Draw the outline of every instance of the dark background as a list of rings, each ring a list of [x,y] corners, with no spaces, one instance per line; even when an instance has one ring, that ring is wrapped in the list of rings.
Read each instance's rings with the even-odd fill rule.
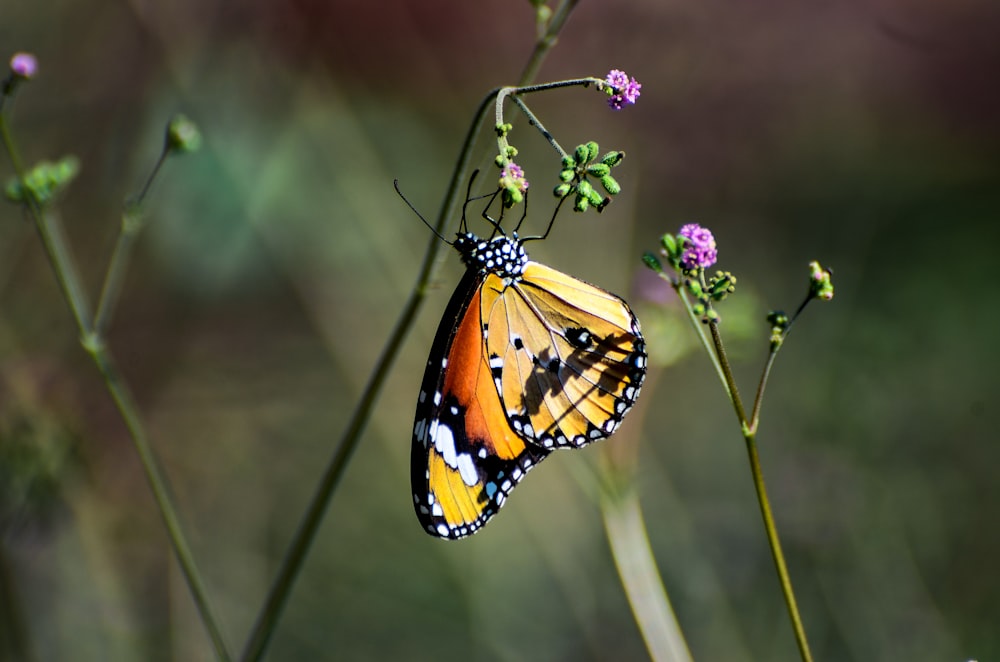
[[[568,148],[590,139],[629,153],[616,173],[625,190],[604,215],[562,216],[548,241],[531,246],[533,258],[628,296],[639,313],[658,364],[628,425],[642,440],[639,492],[664,580],[696,660],[794,660],[795,648],[762,529],[739,430],[708,362],[687,344],[688,332],[650,300],[638,256],[686,221],[711,226],[720,244],[720,266],[739,276],[739,296],[723,310],[723,327],[745,397],[752,395],[767,343],[766,310],[798,304],[811,258],[835,268],[836,299],[809,309],[777,360],[759,437],[764,468],[813,652],[823,660],[988,660],[1000,658],[998,444],[990,422],[996,404],[999,322],[993,283],[1000,202],[1000,9],[988,1],[645,2],[581,2],[539,77],[546,81],[623,69],[644,84],[638,105],[613,114],[593,91],[565,90],[528,100],[548,127]],[[395,177],[416,207],[434,217],[472,112],[488,88],[515,82],[531,47],[535,27],[528,2],[186,1],[7,0],[0,5],[0,55],[28,49],[39,56],[40,74],[16,99],[13,125],[27,162],[77,154],[83,170],[58,205],[93,300],[113,246],[123,200],[140,186],[159,150],[164,123],[178,110],[196,120],[206,137],[202,151],[169,162],[151,193],[148,229],[140,241],[109,339],[142,409],[232,648],[239,649],[291,535],[416,277],[428,232],[391,189]],[[411,511],[408,471],[412,414],[426,352],[460,267],[451,253],[398,361],[312,551],[273,643],[271,659],[643,659],[645,653],[604,539],[592,477],[600,449],[561,454],[534,472],[487,531],[460,543],[442,543],[422,534]],[[0,208],[0,456],[7,623],[17,622],[40,660],[209,660],[212,652],[172,555],[133,447],[78,337],[34,230],[18,207]],[[521,122],[514,131],[543,219],[556,168],[544,143]],[[492,144],[484,139],[474,157],[489,168]]]

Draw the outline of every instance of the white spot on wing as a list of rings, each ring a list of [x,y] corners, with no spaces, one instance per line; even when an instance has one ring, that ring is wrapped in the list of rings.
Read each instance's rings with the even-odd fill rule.
[[[474,462],[472,456],[467,453],[462,453],[457,456],[457,463],[459,472],[466,485],[473,486],[479,482],[478,472]]]

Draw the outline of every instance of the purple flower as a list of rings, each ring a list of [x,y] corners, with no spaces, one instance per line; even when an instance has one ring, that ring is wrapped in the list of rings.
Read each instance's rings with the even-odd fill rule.
[[[523,169],[513,161],[509,161],[504,167],[501,173],[500,184],[501,188],[512,190],[517,190],[523,193],[528,189],[529,183],[525,178]]]
[[[717,249],[714,237],[708,229],[694,223],[683,225],[677,236],[686,238],[687,242],[681,257],[681,264],[686,269],[706,268],[712,266],[717,261]]]
[[[621,110],[625,104],[635,104],[637,99],[640,95],[641,84],[634,78],[629,78],[625,72],[616,69],[610,71],[605,80],[607,85],[606,90],[610,96],[608,102],[610,107],[615,110]]]
[[[38,66],[37,59],[33,54],[23,52],[19,52],[14,54],[10,61],[11,71],[15,76],[26,79],[30,79],[36,75]]]

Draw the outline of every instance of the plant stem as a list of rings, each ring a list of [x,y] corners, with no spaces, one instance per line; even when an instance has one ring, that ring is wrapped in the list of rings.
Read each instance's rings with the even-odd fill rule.
[[[169,492],[164,473],[151,448],[135,402],[107,346],[99,342],[85,343],[85,347],[100,371],[108,389],[130,433],[162,517],[179,564],[189,586],[198,611],[214,646],[217,659],[227,661],[230,656],[221,631],[213,615],[206,588],[197,569],[194,557],[183,533],[178,515]]]
[[[790,577],[767,494],[756,443],[756,427],[764,390],[777,350],[773,345],[760,382],[755,401],[752,421],[748,421],[742,401],[739,395],[718,327],[717,321],[710,321],[708,325],[711,332],[716,354],[727,384],[731,400],[746,443],[752,476],[769,544],[798,648],[803,662],[811,662],[812,659]],[[693,318],[693,311],[688,309]]]
[[[537,39],[533,50],[518,80],[518,86],[527,85],[536,78],[544,60],[548,53],[554,46],[560,33],[579,0],[564,0],[554,11],[550,18],[545,33]]]
[[[165,145],[142,189],[135,199],[127,203],[122,216],[119,232],[105,278],[95,316],[94,331],[99,337],[105,337],[114,310],[118,302],[132,250],[135,240],[143,226],[141,207],[155,178],[170,152],[169,148]]]
[[[796,641],[803,662],[811,662],[812,658],[804,628],[798,608],[792,584],[783,553],[767,494],[754,433],[744,434],[754,483],[767,536]]]
[[[94,361],[103,377],[107,388],[133,440],[176,557],[215,650],[217,659],[226,661],[230,659],[224,640],[207,598],[207,593],[180,525],[178,516],[166,486],[166,482],[149,444],[135,403],[102,338],[95,330],[79,274],[60,223],[40,206],[25,184],[25,170],[10,132],[6,114],[0,112],[0,136],[25,195],[26,202],[59,284],[70,307],[79,330],[82,344]]]

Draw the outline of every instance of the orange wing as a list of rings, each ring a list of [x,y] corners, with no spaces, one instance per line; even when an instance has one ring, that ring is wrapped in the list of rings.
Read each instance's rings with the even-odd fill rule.
[[[484,278],[481,320],[487,330],[486,349],[496,390],[500,392],[505,413],[516,433],[541,448],[578,447],[613,434],[638,396],[645,373],[646,355],[638,321],[622,298],[534,261],[528,263],[521,278],[508,282],[491,273]]]
[[[411,456],[411,481],[416,515],[429,534],[445,538],[460,538],[475,532],[498,511],[513,488],[533,466],[546,457],[548,451],[527,443],[511,429],[489,366],[480,315],[483,275],[469,269],[455,292],[444,315],[429,357],[418,401]]]

